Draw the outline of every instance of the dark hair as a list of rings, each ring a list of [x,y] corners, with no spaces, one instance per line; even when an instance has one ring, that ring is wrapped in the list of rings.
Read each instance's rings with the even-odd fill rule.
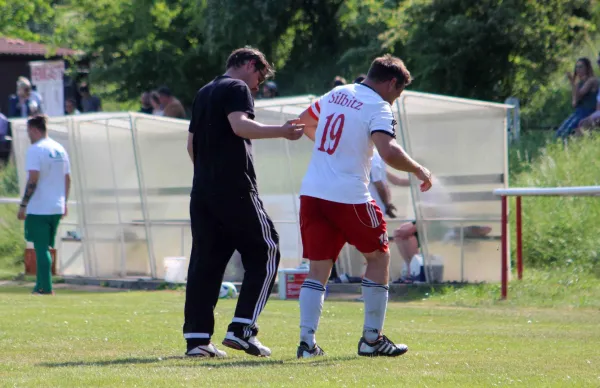
[[[152,101],[153,101],[158,104],[160,103],[159,94],[157,91],[153,91],[150,96],[151,96]]]
[[[157,91],[159,95],[168,96],[166,97],[171,97],[172,95],[172,93],[170,89],[166,86],[161,86]]]
[[[73,104],[74,105],[76,105],[76,100],[74,98],[70,97],[66,99],[65,102],[69,102]]]
[[[150,104],[151,100],[151,92],[149,91],[144,91],[141,95],[142,104]]]
[[[410,84],[412,80],[410,74],[402,60],[389,54],[384,55],[384,56],[376,58],[372,63],[367,75],[367,78],[376,82],[385,82],[395,78],[397,81],[398,87],[404,87]]]
[[[334,79],[333,83],[333,87],[342,86],[340,85],[345,85],[347,84],[346,80],[342,77],[340,76],[336,76]]]
[[[46,116],[41,114],[37,114],[30,117],[27,122],[27,125],[37,129],[43,133],[46,133],[47,129],[46,124],[47,126],[47,118]]]
[[[271,97],[275,97],[279,96],[277,84],[276,83],[272,81],[269,81],[264,84],[264,85],[270,92],[271,93]]]
[[[593,77],[594,75],[593,66],[592,68],[591,61],[586,57],[582,57],[577,60],[576,65],[578,62],[582,62],[585,69],[588,77]]]
[[[265,78],[269,78],[273,76],[275,72],[272,66],[268,62],[264,54],[260,51],[249,46],[244,46],[246,47],[236,49],[231,53],[226,62],[226,69],[234,68],[238,68],[246,64],[250,61],[254,60],[256,70],[261,71],[266,69]]]
[[[354,83],[362,83],[363,80],[366,79],[366,75],[362,74],[358,76],[354,81]]]
[[[89,92],[89,85],[88,87],[87,83],[82,83],[79,88],[80,93],[84,93]]]

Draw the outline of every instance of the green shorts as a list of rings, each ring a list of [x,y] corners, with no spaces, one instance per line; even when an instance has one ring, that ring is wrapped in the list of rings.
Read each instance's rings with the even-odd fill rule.
[[[27,214],[24,225],[24,233],[26,241],[34,243],[41,243],[54,248],[55,246],[55,239],[57,232],[59,223],[63,215],[39,215]]]

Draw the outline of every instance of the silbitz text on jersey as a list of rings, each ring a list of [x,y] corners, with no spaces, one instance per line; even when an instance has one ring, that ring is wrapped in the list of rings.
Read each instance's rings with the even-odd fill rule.
[[[332,92],[328,102],[338,105],[351,108],[357,110],[361,110],[362,107],[364,103],[360,101],[353,97],[349,97],[344,93],[339,93]]]

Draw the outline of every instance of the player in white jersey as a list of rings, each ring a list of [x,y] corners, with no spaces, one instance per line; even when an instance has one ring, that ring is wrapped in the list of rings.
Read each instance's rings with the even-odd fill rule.
[[[374,60],[363,83],[339,86],[315,101],[300,117],[308,137],[315,141],[311,160],[301,188],[300,219],[304,258],[310,259],[310,271],[300,291],[301,330],[297,358],[303,358],[324,355],[323,351],[316,343],[315,335],[323,306],[325,287],[335,260],[346,242],[355,246],[367,259],[367,267],[362,285],[365,307],[363,335],[358,344],[358,354],[362,356],[398,356],[409,350],[405,344],[395,344],[382,334],[383,324],[387,307],[390,257],[386,225],[381,211],[369,193],[369,176],[374,144],[385,163],[393,168],[412,173],[422,181],[421,190],[426,192],[431,186],[431,173],[408,156],[395,140],[395,121],[391,106],[411,80],[410,74],[400,59],[387,55]]]

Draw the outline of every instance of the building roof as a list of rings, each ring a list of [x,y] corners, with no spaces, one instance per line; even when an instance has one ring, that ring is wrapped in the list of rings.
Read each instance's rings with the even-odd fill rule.
[[[64,48],[58,48],[54,51],[50,46],[39,43],[23,41],[24,40],[5,37],[0,37],[0,55],[15,55],[44,56],[48,53],[49,54],[63,57],[66,56],[72,56],[78,54],[78,51]]]

